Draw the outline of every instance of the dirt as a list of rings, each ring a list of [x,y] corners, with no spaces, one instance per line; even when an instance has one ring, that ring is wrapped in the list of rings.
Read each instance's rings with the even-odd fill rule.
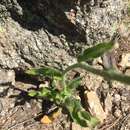
[[[48,112],[50,108],[49,105],[49,103],[44,101],[44,105],[42,100],[30,99],[32,98],[28,97],[27,92],[26,92],[28,88],[36,87],[36,85],[23,83],[24,82],[16,82],[16,87],[12,86],[8,86],[8,91],[5,95],[1,96],[0,103],[1,101],[1,105],[0,122],[0,129],[3,130],[18,130],[16,129],[25,130],[31,130],[29,129],[35,130],[35,129],[39,130],[43,129],[52,130],[64,130],[64,129],[68,130],[70,126],[70,121],[69,123],[67,117],[65,114],[61,114],[54,122],[49,125],[42,125],[44,124],[40,123],[40,120],[44,114],[43,113],[44,110],[47,114],[47,110]]]

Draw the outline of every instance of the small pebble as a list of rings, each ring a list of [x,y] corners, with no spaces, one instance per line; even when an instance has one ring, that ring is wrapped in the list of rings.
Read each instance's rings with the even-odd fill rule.
[[[121,98],[119,94],[115,94],[114,96],[115,98],[115,102],[119,102],[121,99]]]
[[[127,97],[123,96],[121,96],[121,99],[125,101],[127,100]]]
[[[121,116],[121,112],[118,108],[114,113],[114,116],[118,118],[119,117]]]
[[[26,101],[26,106],[27,108],[31,108],[31,107],[30,103],[27,103]]]
[[[10,106],[10,108],[14,108],[15,104],[16,103],[11,103]]]

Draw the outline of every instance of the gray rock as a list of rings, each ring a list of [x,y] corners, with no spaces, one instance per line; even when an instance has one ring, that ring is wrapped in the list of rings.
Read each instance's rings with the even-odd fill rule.
[[[5,70],[1,69],[0,72],[0,85],[7,85],[7,84],[11,85],[15,85],[15,72],[12,70]]]
[[[26,69],[26,68],[46,65],[51,66],[58,68],[64,68],[70,64],[75,63],[76,59],[76,55],[83,49],[89,46],[105,40],[109,40],[113,35],[113,26],[117,25],[121,20],[126,13],[127,4],[128,0],[82,0],[76,1],[78,0],[52,0],[34,0],[30,1],[26,0],[23,1],[19,0],[1,0],[0,7],[5,7],[7,14],[9,14],[7,18],[7,15],[5,24],[0,27],[5,31],[0,32],[0,68],[21,69]],[[73,24],[69,18],[70,16],[70,12],[72,8],[75,14],[75,18]]]

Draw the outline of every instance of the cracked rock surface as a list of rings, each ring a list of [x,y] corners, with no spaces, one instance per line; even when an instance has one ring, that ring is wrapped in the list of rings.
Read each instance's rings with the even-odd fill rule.
[[[19,69],[23,70],[30,67],[36,67],[46,65],[55,67],[60,68],[64,68],[70,64],[74,63],[76,60],[76,56],[83,49],[96,43],[107,40],[111,39],[113,35],[113,28],[118,25],[123,17],[126,13],[127,4],[128,0],[70,0],[52,0],[30,0],[32,1],[24,0],[0,0],[0,62],[0,68]]]

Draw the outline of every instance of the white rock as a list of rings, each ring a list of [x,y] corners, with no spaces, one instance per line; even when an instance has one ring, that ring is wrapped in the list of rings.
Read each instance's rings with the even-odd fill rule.
[[[129,67],[130,67],[130,53],[127,53],[122,55],[122,59],[120,63],[119,64],[120,66],[124,68]]]
[[[112,106],[112,98],[110,94],[108,93],[106,98],[105,101],[105,111],[108,115],[109,112],[111,112]]]
[[[115,94],[114,97],[115,98],[115,102],[119,102],[121,99],[121,98],[119,94]]]
[[[102,124],[105,118],[106,120],[106,114],[103,109],[101,105],[100,101],[96,93],[93,91],[87,92],[86,90],[85,94],[85,98],[89,105],[89,109],[92,115],[94,115],[99,119]]]

